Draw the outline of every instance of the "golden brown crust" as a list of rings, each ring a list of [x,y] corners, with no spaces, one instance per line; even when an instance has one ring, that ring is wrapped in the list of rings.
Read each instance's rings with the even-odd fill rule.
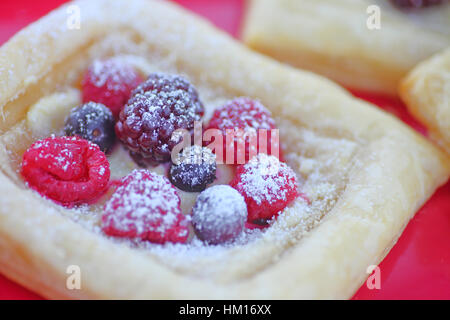
[[[321,77],[284,66],[250,51],[201,20],[170,4],[137,0],[99,1],[77,1],[83,16],[81,30],[63,29],[67,15],[64,7],[37,22],[18,34],[0,49],[0,106],[2,112],[0,146],[0,194],[9,196],[0,196],[0,271],[48,298],[236,298],[349,298],[364,281],[368,265],[379,263],[395,242],[408,221],[439,185],[446,181],[450,173],[450,160],[425,140],[395,119],[372,106],[352,97],[338,86]],[[24,186],[17,172],[20,155],[32,140],[24,119],[29,106],[60,87],[76,85],[82,72],[94,57],[122,54],[139,54],[149,59],[169,61],[164,70],[174,70],[187,74],[197,86],[207,85],[224,97],[245,95],[258,98],[269,107],[280,123],[282,139],[286,140],[286,157],[299,160],[305,155],[318,163],[330,162],[320,172],[312,173],[330,181],[337,180],[340,191],[329,203],[329,209],[319,223],[307,230],[299,227],[303,218],[297,216],[298,205],[287,210],[266,236],[267,242],[234,248],[230,255],[230,261],[221,261],[227,272],[222,276],[212,278],[193,276],[187,271],[171,268],[143,250],[138,250],[111,240],[67,218],[68,212],[35,194]],[[82,273],[82,290],[66,290],[66,268],[72,264],[80,266]],[[284,229],[292,235],[283,248],[271,234]],[[309,168],[301,163],[295,170],[304,177],[307,185]],[[272,255],[280,256],[263,265],[251,258],[256,256],[270,259]],[[349,151],[334,159],[344,146]],[[114,45],[107,45],[112,38]],[[322,161],[325,156],[331,161]]]
[[[361,90],[375,91],[396,95],[398,84],[405,74],[419,62],[450,45],[450,3],[415,11],[410,13],[394,8],[387,0],[362,0],[358,1],[348,0],[339,1],[331,0],[249,0],[249,9],[243,31],[243,40],[250,47],[275,58],[301,68],[322,74],[348,87]],[[367,8],[376,4],[381,10],[380,29],[369,30],[366,24],[369,14]]]
[[[400,95],[407,105],[412,114],[422,121],[426,125],[429,130],[431,138],[435,141],[450,154],[450,47],[444,51],[425,61],[418,65],[403,81],[400,88]]]

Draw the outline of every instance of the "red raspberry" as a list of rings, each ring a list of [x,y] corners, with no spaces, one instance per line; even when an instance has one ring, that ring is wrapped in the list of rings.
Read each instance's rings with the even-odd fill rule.
[[[83,102],[95,102],[103,104],[110,108],[116,118],[117,118],[121,109],[129,98],[133,89],[139,85],[143,80],[134,68],[116,59],[109,59],[107,60],[96,60],[90,66],[84,76],[82,83],[82,88]]]
[[[230,185],[238,191],[244,198],[247,205],[248,213],[248,221],[253,222],[260,221],[260,219],[269,219],[275,216],[299,196],[297,188],[297,182],[295,173],[284,163],[279,161],[276,157],[263,154],[259,154],[251,159],[247,164],[238,167],[236,171],[236,175]]]
[[[104,154],[97,145],[78,137],[50,137],[36,142],[23,154],[22,168],[21,172],[28,184],[42,195],[54,200],[65,205],[71,205],[81,203],[88,202],[97,198],[104,193],[107,188],[110,176],[109,162]]]
[[[260,102],[244,97],[240,97],[229,102],[220,108],[216,109],[209,123],[208,129],[217,129],[222,132],[223,140],[223,158],[218,157],[218,163],[223,159],[223,163],[232,164],[242,164],[247,162],[251,156],[264,151],[273,156],[276,150],[272,150],[271,141],[274,143],[273,147],[279,149],[278,141],[272,135],[270,129],[276,129],[275,121],[272,119],[270,111],[263,106]],[[227,142],[226,143],[226,129],[233,129],[235,134],[234,139],[234,158],[233,163],[229,163],[226,158]],[[265,151],[260,144],[261,129],[267,130],[267,148]],[[238,145],[244,146],[245,142],[245,154],[238,158]],[[256,132],[256,144],[251,144],[249,135]],[[235,129],[241,129],[241,134]]]
[[[167,178],[144,169],[141,170],[135,170],[123,178],[119,186],[110,199],[105,205],[102,220],[102,230],[107,234],[113,236],[133,238],[138,238],[158,243],[173,242],[185,243],[189,235],[188,220],[181,212],[180,205],[180,199],[175,188],[171,184]]]

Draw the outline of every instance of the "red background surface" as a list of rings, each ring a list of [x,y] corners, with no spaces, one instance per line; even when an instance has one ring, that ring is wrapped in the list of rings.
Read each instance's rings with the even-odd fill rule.
[[[407,227],[398,242],[380,265],[381,273],[381,289],[369,290],[364,284],[355,295],[353,299],[450,299],[450,182],[445,185],[441,187],[416,215]],[[65,0],[0,0],[0,43],[2,43],[23,27],[60,5]],[[182,5],[204,16],[221,28],[237,37],[245,8],[243,0],[176,0]],[[406,111],[402,103],[395,99],[359,93],[354,94],[374,103],[397,116],[408,124],[423,133],[425,131]],[[0,275],[0,299],[40,299],[40,297]]]

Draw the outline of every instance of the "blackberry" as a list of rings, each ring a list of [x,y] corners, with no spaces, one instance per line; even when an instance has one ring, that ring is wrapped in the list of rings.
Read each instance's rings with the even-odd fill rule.
[[[440,4],[444,1],[440,0],[391,0],[392,3],[396,6],[402,8],[419,8],[426,7]]]
[[[66,120],[64,129],[65,135],[69,136],[76,135],[98,145],[103,152],[108,152],[114,144],[115,138],[114,127],[115,121],[111,110],[101,103],[89,102],[73,109]]]
[[[234,189],[227,185],[217,185],[209,188],[204,191],[199,195],[193,208],[192,217],[192,224],[198,237],[209,244],[218,244],[232,241],[238,237],[243,231],[247,217],[247,210],[244,198]]]
[[[192,135],[194,127],[194,122],[200,120],[204,113],[204,108],[194,87],[185,79],[177,75],[157,73],[150,75],[147,80],[137,87],[133,92],[132,96],[122,110],[115,128],[118,138],[133,152],[150,161],[159,163],[169,161],[171,150],[181,141],[182,135],[172,136],[175,130],[180,129],[188,130]]]
[[[195,146],[188,147],[184,149],[177,159],[177,164],[172,164],[169,173],[169,178],[173,185],[184,191],[191,192],[199,192],[204,190],[206,186],[214,181],[216,177],[216,165],[215,156],[209,148],[193,145]]]

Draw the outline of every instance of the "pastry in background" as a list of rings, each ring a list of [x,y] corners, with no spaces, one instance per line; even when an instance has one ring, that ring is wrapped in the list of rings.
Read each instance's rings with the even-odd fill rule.
[[[450,154],[450,47],[444,51],[421,63],[414,69],[410,73],[403,81],[400,88],[400,93],[401,97],[406,104],[411,113],[423,122],[429,130],[430,136],[434,140]]]
[[[400,81],[416,64],[450,45],[450,1],[366,0],[249,0],[249,8],[243,31],[243,40],[247,45],[256,50],[297,67],[317,72],[334,80],[349,88],[395,95]],[[380,14],[378,19],[377,14],[378,10]]]

